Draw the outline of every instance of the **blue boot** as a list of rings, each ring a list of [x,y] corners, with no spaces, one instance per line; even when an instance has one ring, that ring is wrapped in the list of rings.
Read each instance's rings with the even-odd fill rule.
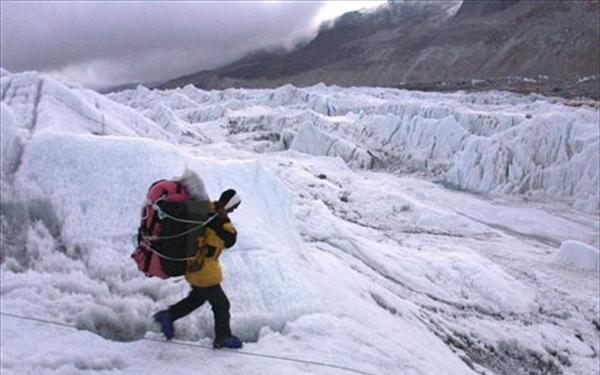
[[[240,339],[235,336],[232,335],[224,338],[217,338],[213,343],[213,347],[217,349],[219,348],[223,348],[238,349],[242,348],[243,344]]]
[[[156,313],[153,317],[156,322],[160,324],[161,330],[167,340],[171,340],[174,335],[174,330],[173,323],[171,319],[167,310],[163,310]]]

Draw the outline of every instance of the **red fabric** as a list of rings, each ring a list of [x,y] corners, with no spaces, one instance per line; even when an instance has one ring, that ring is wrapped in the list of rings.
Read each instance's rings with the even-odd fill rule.
[[[145,248],[140,246],[134,252],[131,256],[137,264],[138,269],[145,274],[150,277],[154,276],[158,277],[162,279],[167,279],[169,276],[163,271],[162,265],[160,261],[160,257],[155,254],[149,250]]]
[[[151,258],[148,270],[146,273],[147,275],[154,276],[158,277],[162,279],[166,279],[169,277],[164,271],[162,267],[162,265],[160,261],[160,257],[153,253],[151,253]]]
[[[183,185],[179,184],[176,181],[162,180],[153,184],[150,188],[147,194],[147,200],[152,203],[156,202],[159,198],[164,197],[165,201],[174,203],[181,202],[188,200],[190,196],[187,190]],[[146,219],[145,224],[147,228],[151,225],[154,215],[154,210],[151,205],[146,205],[144,208],[144,216]],[[153,231],[157,233],[157,230]]]
[[[148,258],[148,251],[140,247],[137,247],[131,256],[133,258],[137,265],[138,270],[145,273],[146,271],[147,262]]]
[[[165,195],[167,201],[172,202],[181,202],[189,199],[189,195],[186,188],[175,181],[162,180],[152,186],[149,190],[147,194],[147,198],[152,202],[154,202],[162,196]],[[178,192],[178,186],[180,187]]]

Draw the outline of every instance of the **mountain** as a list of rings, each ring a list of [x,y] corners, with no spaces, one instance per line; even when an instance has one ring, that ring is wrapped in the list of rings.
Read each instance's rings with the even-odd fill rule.
[[[231,87],[270,88],[289,83],[298,86],[310,86],[320,82],[344,86],[379,86],[441,91],[461,89],[501,89],[527,93],[534,92],[570,97],[583,96],[598,99],[600,74],[600,3],[593,1],[465,1],[461,3],[451,2],[391,2],[371,13],[350,12],[342,16],[331,25],[322,27],[316,38],[297,50],[287,53],[262,53],[215,70],[200,72],[168,81],[161,88],[172,88],[191,84],[208,89],[221,89]]]

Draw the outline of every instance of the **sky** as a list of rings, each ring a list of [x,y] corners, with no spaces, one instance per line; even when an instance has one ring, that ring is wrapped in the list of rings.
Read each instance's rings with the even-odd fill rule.
[[[218,67],[234,61],[252,50],[281,46],[291,49],[298,41],[314,36],[319,25],[348,11],[379,6],[386,1],[267,1],[141,2],[133,1],[77,2],[73,1],[31,2],[2,0],[1,5],[1,66],[12,72],[36,70],[67,81],[76,82],[88,87],[99,88],[134,82],[158,82],[199,71]]]

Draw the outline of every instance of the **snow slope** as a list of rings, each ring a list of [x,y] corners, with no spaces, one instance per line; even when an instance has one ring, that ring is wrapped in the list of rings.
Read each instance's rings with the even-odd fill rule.
[[[563,373],[592,373],[598,361],[598,272],[564,268],[555,261],[561,241],[577,240],[598,248],[597,192],[590,185],[598,181],[597,160],[587,155],[598,149],[597,123],[591,109],[574,108],[539,97],[521,97],[510,94],[428,94],[382,89],[345,89],[321,86],[305,89],[199,91],[193,87],[161,92],[142,88],[104,96],[32,73],[2,74],[2,91],[1,312],[52,320],[79,328],[75,330],[1,315],[2,373],[189,373],[191,367],[214,373],[340,374],[355,371],[372,374]],[[340,365],[346,369],[163,344],[149,316],[186,295],[189,287],[181,279],[157,280],[143,277],[129,257],[146,189],[154,180],[179,176],[187,166],[203,175],[211,198],[230,186],[240,192],[243,202],[232,218],[239,232],[238,244],[223,255],[224,285],[232,304],[232,329],[246,342],[247,351]],[[467,178],[460,187],[497,193],[489,198],[452,190],[431,181],[432,175],[451,183],[457,167],[464,176],[471,176],[471,144],[479,139],[508,144],[529,162],[537,123],[558,129],[548,135],[548,145],[573,143],[570,158],[559,153],[533,168],[523,161],[519,174],[549,173],[548,186],[521,183],[522,189],[509,188],[507,180]],[[176,323],[177,342],[208,346],[212,340],[212,313],[206,306]],[[541,193],[534,204],[501,194]],[[523,127],[517,119],[529,110],[538,119]],[[490,159],[477,165],[499,169],[502,159]],[[573,129],[564,134],[553,110]],[[405,168],[420,170],[423,175],[398,175]]]

